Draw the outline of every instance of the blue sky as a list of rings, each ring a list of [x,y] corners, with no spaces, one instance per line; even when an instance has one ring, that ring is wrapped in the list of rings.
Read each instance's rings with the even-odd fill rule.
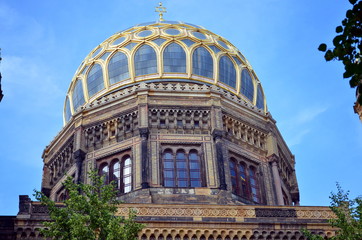
[[[355,99],[354,90],[349,88],[348,81],[342,79],[343,67],[339,62],[325,62],[323,54],[316,49],[321,42],[331,43],[335,28],[341,21],[349,5],[347,0],[334,1],[326,0],[264,0],[260,1],[240,0],[167,0],[163,2],[167,9],[166,20],[178,20],[201,25],[233,43],[246,57],[252,65],[263,85],[269,109],[288,145],[296,157],[296,171],[299,184],[302,205],[329,205],[329,196],[337,181],[354,196],[361,194],[362,173],[362,125],[352,108]],[[2,86],[5,96],[0,105],[0,184],[0,215],[15,215],[18,210],[18,195],[32,195],[34,189],[40,189],[42,174],[42,151],[62,128],[62,112],[64,100],[71,78],[85,56],[96,46],[114,33],[139,23],[157,20],[157,14],[153,11],[159,1],[147,0],[109,0],[105,1],[83,0],[0,0],[0,44],[3,60],[0,67],[3,77]]]

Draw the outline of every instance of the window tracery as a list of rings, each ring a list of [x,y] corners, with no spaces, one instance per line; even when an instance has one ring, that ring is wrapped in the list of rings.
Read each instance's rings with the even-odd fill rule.
[[[201,154],[200,149],[192,148],[178,148],[168,147],[162,152],[163,170],[163,183],[165,187],[202,187],[204,184],[201,164]]]
[[[257,171],[256,167],[234,157],[230,157],[229,162],[230,176],[231,182],[232,192],[236,195],[256,203],[261,203],[260,195],[259,182]]]

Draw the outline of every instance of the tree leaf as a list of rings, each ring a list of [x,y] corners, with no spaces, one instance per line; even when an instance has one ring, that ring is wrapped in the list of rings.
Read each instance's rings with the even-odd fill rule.
[[[327,47],[327,45],[323,43],[319,45],[318,50],[324,52],[326,51]]]
[[[343,27],[341,26],[337,26],[336,29],[336,33],[339,33],[343,32]]]

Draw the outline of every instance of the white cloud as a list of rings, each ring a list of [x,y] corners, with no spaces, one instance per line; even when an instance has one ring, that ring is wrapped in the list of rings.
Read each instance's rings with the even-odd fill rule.
[[[289,146],[294,146],[300,144],[309,133],[312,132],[311,129],[313,126],[315,120],[328,110],[328,107],[322,106],[310,106],[312,107],[305,108],[301,110],[294,115],[287,118],[284,121],[280,122],[280,127],[283,131],[285,137]]]

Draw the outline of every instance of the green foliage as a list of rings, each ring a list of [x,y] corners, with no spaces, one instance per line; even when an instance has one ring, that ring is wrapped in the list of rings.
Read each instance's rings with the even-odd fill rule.
[[[63,204],[57,204],[51,200],[39,191],[35,191],[34,196],[48,208],[50,217],[52,221],[44,222],[45,229],[41,230],[45,237],[62,240],[91,240],[95,239],[108,240],[114,240],[118,239],[125,240],[135,240],[139,231],[142,229],[143,225],[134,221],[136,215],[131,211],[128,219],[114,215],[117,211],[117,205],[121,203],[116,200],[117,192],[112,184],[104,185],[103,179],[98,176],[96,172],[91,172],[90,176],[92,183],[91,185],[81,183],[76,185],[69,176],[63,185],[68,193],[69,197]]]
[[[344,192],[337,182],[337,190],[338,190],[336,194],[332,192],[330,197],[331,201],[331,205],[330,207],[336,216],[336,218],[330,220],[331,226],[337,228],[337,235],[330,239],[337,240],[362,240],[362,197],[358,197],[354,199],[349,199],[349,192]],[[324,239],[323,237],[311,234],[310,232],[305,230],[303,232],[306,237],[311,240],[320,240]]]
[[[358,87],[360,90],[362,87],[362,0],[348,0],[352,4],[352,8],[346,12],[346,18],[342,22],[342,26],[337,26],[336,31],[337,35],[333,38],[333,48],[327,50],[327,46],[325,43],[321,44],[318,48],[319,51],[325,52],[325,57],[324,55],[326,61],[336,60],[341,61],[345,67],[345,71],[343,75],[344,78],[349,78],[349,82],[351,87]],[[362,105],[362,95],[360,95],[357,101]]]

